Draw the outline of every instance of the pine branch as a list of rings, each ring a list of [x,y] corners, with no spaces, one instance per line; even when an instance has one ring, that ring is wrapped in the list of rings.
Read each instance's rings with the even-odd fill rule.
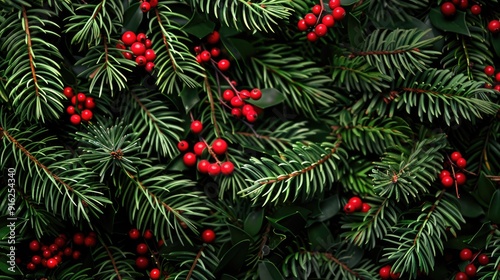
[[[94,265],[94,276],[98,279],[136,279],[144,274],[135,271],[135,262],[132,258],[136,255],[121,248],[114,246],[110,246],[106,244],[100,239],[100,243],[92,253]]]
[[[201,280],[216,279],[214,272],[219,262],[219,258],[216,254],[214,246],[204,246],[200,248],[194,247],[186,247],[183,248],[173,247],[164,255],[165,259],[173,263],[176,263],[177,269],[168,276],[174,279],[199,279]]]
[[[377,26],[397,28],[400,24],[415,19],[411,16],[416,16],[428,9],[430,2],[429,0],[380,0],[376,1],[368,1],[368,4],[364,10],[370,20]]]
[[[467,152],[469,163],[466,169],[475,171],[478,175],[481,171],[485,171],[490,174],[497,174],[500,166],[500,123],[494,121],[473,135],[477,135],[470,140],[471,145],[467,147],[466,154]]]
[[[6,55],[6,60],[10,61],[5,70],[4,76],[7,80],[5,86],[14,107],[16,115],[28,120],[40,120],[44,121],[51,118],[58,118],[62,111],[63,105],[61,101],[64,97],[62,93],[63,84],[60,72],[60,61],[62,57],[55,45],[49,41],[59,35],[50,29],[59,27],[52,19],[53,13],[47,10],[37,9],[27,9],[22,6],[22,10],[14,12],[0,24],[0,37],[4,38],[0,48]]]
[[[245,164],[242,168],[245,172],[248,181],[252,184],[238,193],[244,196],[250,196],[254,203],[258,203],[264,205],[271,203],[276,204],[285,202],[289,200],[294,201],[298,199],[308,200],[324,191],[325,189],[330,187],[332,182],[340,177],[338,173],[338,161],[342,161],[344,157],[344,151],[339,147],[341,142],[340,140],[333,144],[324,143],[323,145],[310,144],[306,146],[297,144],[293,145],[293,149],[285,150],[281,155],[275,155],[270,158],[264,157],[260,159],[254,158],[250,158],[251,164]]]
[[[389,87],[389,82],[393,80],[390,76],[378,71],[375,67],[369,65],[364,57],[357,57],[351,58],[344,56],[335,56],[332,65],[332,80],[334,80],[337,87],[345,87],[348,92],[356,91],[363,92],[382,92],[382,90]]]
[[[372,180],[369,176],[373,168],[372,162],[366,161],[365,157],[357,156],[353,156],[347,159],[347,164],[343,167],[344,171],[339,181],[340,184],[346,192],[352,192],[363,195],[366,194],[373,194],[373,184]]]

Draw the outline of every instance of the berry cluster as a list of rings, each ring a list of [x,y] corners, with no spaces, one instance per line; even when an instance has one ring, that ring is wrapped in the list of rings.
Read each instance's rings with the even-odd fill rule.
[[[143,0],[139,7],[142,12],[146,13],[148,12],[153,8],[157,7],[158,4],[158,0]]]
[[[371,207],[368,203],[364,203],[359,197],[355,196],[354,196],[350,198],[347,204],[345,204],[344,209],[345,212],[349,214],[355,212],[360,211],[365,213],[369,211]]]
[[[450,155],[451,163],[451,171],[444,169],[440,172],[439,176],[442,186],[446,188],[452,187],[456,181],[456,186],[465,184],[467,179],[465,174],[462,172],[455,172],[454,165],[460,169],[465,169],[467,163],[466,159],[462,157],[461,152],[455,151]],[[451,176],[454,175],[454,177]]]
[[[400,273],[393,272],[391,271],[392,267],[391,265],[386,265],[382,267],[381,267],[379,271],[379,277],[380,275],[381,279],[387,280],[385,279],[399,279],[400,277]]]
[[[495,75],[495,69],[493,66],[489,65],[486,65],[484,69],[484,73],[488,76],[494,76],[495,82],[496,80],[496,85],[492,88],[494,88],[494,90],[500,91],[500,72],[497,72]]]
[[[467,0],[455,0],[451,1],[448,1],[441,4],[440,8],[441,12],[445,17],[450,18],[454,17],[456,13],[457,9],[457,8],[461,10],[466,10],[469,8],[471,14],[475,15],[479,15],[481,12],[481,6],[477,4],[474,4],[469,7],[469,1]]]
[[[215,241],[216,236],[215,232],[211,229],[207,229],[203,231],[201,235],[201,238],[204,243],[211,243]]]
[[[248,122],[253,123],[257,120],[259,113],[261,113],[262,109],[246,102],[247,99],[258,100],[262,97],[262,91],[258,88],[238,90],[235,88],[236,82],[231,80],[228,84],[232,87],[223,91],[221,101],[224,106],[231,110],[231,114],[235,117],[239,118],[244,117]],[[194,50],[196,54],[196,60],[201,64],[208,62],[211,62],[221,73],[227,71],[230,67],[230,60],[223,58],[217,61],[212,58],[218,58],[221,54],[221,50],[218,46],[220,39],[220,33],[217,31],[213,31],[212,33],[206,36],[204,46],[195,46]],[[203,49],[207,44],[210,48]],[[226,77],[227,80],[230,80]]]
[[[136,34],[132,31],[127,31],[122,34],[121,40],[124,44],[118,43],[116,47],[123,50],[127,50],[127,46],[131,52],[126,51],[122,52],[124,57],[131,60],[135,60],[138,66],[143,67],[146,71],[151,73],[155,67],[154,61],[156,57],[156,53],[152,48],[152,41],[148,39],[145,33],[140,33]],[[144,4],[149,2],[143,2]]]
[[[92,119],[93,115],[92,109],[94,109],[96,105],[93,97],[86,96],[84,93],[79,93],[75,95],[73,88],[68,86],[64,88],[63,93],[70,101],[72,103],[66,108],[66,112],[70,115],[70,122],[74,125],[79,125],[83,119],[83,121],[88,121]]]
[[[469,263],[465,266],[464,271],[461,271],[456,274],[455,277],[456,280],[468,280],[470,276],[471,277],[476,277],[477,267],[474,263],[475,259],[479,265],[487,265],[489,262],[489,256],[483,253],[481,254],[478,253],[474,254],[473,253],[470,249],[466,248],[465,248],[461,250],[459,254],[459,258],[463,261],[468,261]]]
[[[70,257],[75,260],[79,259],[81,255],[81,247],[94,247],[96,244],[96,236],[94,232],[90,232],[86,237],[83,233],[76,233],[73,235],[72,246],[65,234],[61,234],[53,240],[53,242],[49,245],[45,245],[37,240],[32,240],[29,244],[29,249],[33,254],[30,261],[28,262],[26,267],[30,271],[34,271],[41,266],[50,269],[54,269],[62,262],[64,257]]]
[[[179,151],[184,152],[183,162],[186,166],[191,167],[197,165],[197,170],[203,174],[208,174],[211,176],[216,176],[222,173],[222,174],[227,176],[232,174],[234,170],[234,164],[229,161],[222,162],[216,157],[223,155],[227,152],[228,146],[227,142],[222,137],[214,140],[209,147],[204,139],[194,144],[193,152],[188,152],[190,147],[189,143],[185,140],[180,141],[177,145]],[[197,134],[201,133],[203,129],[203,124],[198,120],[193,120],[190,127],[192,133]],[[202,156],[205,150],[207,150],[211,156],[216,162],[212,163],[206,159],[200,159],[198,162],[198,157]]]
[[[149,259],[146,255],[150,252],[150,246],[148,246],[147,242],[153,239],[153,235],[152,231],[148,229],[142,235],[144,242],[137,243],[136,248],[136,253],[139,255],[136,259],[135,263],[138,268],[143,270],[148,268],[150,263]],[[130,239],[137,241],[140,239],[141,235],[139,229],[133,228],[128,233]],[[161,271],[157,268],[153,268],[149,274],[151,279],[155,280],[160,279],[161,275]]]
[[[310,13],[306,14],[303,19],[300,19],[297,24],[298,29],[301,31],[307,31],[307,40],[311,42],[315,42],[321,37],[325,36],[328,32],[328,28],[334,27],[336,21],[341,21],[346,15],[345,9],[341,5],[341,0],[330,0],[328,5],[331,10],[331,13],[326,11],[322,5],[318,4],[313,6]]]

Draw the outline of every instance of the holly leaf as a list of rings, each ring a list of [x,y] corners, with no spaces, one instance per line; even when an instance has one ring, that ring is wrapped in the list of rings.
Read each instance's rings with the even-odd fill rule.
[[[497,189],[494,193],[491,199],[488,211],[487,216],[491,221],[491,222],[496,224],[500,224],[500,189]]]
[[[138,29],[143,18],[144,13],[140,10],[139,6],[141,2],[138,1],[130,5],[126,10],[123,17],[123,23],[122,32],[128,31],[132,31],[137,32]]]
[[[486,214],[485,213],[483,209],[479,203],[474,198],[474,197],[467,192],[462,192],[459,200],[461,212],[464,217],[472,218],[476,218],[484,214]]]
[[[431,23],[437,28],[443,31],[448,32],[452,32],[468,36],[471,36],[468,26],[466,22],[466,13],[462,11],[457,11],[453,18],[447,18],[440,12],[440,7],[437,7],[430,10],[429,15]]]
[[[308,229],[308,233],[309,241],[311,244],[311,248],[314,250],[326,250],[330,249],[330,248],[334,242],[334,238],[327,226],[323,223],[316,223],[316,224],[309,228]]]
[[[220,260],[219,264],[215,270],[217,272],[223,269],[227,272],[231,273],[238,273],[240,269],[244,263],[246,259],[246,255],[247,255],[250,244],[250,240],[243,240],[233,246],[223,254],[223,256]]]
[[[254,100],[248,99],[245,101],[256,106],[263,109],[274,106],[281,103],[285,100],[285,95],[276,89],[272,88],[268,88],[266,89],[261,89],[262,95],[262,97],[258,100]]]
[[[329,219],[335,215],[337,214],[340,209],[340,202],[339,197],[338,195],[334,195],[330,197],[325,199],[320,202],[320,206],[321,213],[317,218],[318,221],[322,222]]]
[[[262,208],[257,211],[252,211],[247,217],[244,222],[244,229],[249,235],[254,236],[259,232],[262,226],[263,221],[264,217],[264,212]]]
[[[479,203],[481,203],[486,206],[489,204],[492,197],[496,189],[494,185],[491,181],[491,180],[487,178],[483,171],[482,173],[481,171],[477,184],[477,186],[476,190],[472,193],[477,199]]]
[[[213,32],[213,31],[215,27],[215,23],[211,21],[206,20],[206,19],[197,13],[196,14],[195,12],[190,20],[183,28],[184,31],[200,39],[204,38],[204,37]]]
[[[180,95],[185,112],[188,113],[200,100],[197,89],[194,88],[184,87],[185,88],[181,91]]]

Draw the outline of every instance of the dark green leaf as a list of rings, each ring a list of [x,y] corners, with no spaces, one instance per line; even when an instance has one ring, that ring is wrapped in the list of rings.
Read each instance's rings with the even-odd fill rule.
[[[184,31],[195,36],[200,39],[204,38],[204,37],[213,32],[213,31],[215,27],[215,23],[211,21],[206,20],[206,18],[202,16],[197,13],[194,13],[192,18],[191,19],[183,28]]]
[[[238,279],[232,276],[227,274],[223,274],[220,279],[223,280],[238,280]]]
[[[312,250],[319,251],[325,251],[329,249],[334,242],[333,236],[327,226],[323,223],[315,223],[312,227],[308,228],[308,235]]]
[[[256,211],[252,211],[247,217],[244,222],[244,229],[249,235],[254,236],[259,233],[260,229],[261,229],[264,217],[264,212],[262,208]]]
[[[500,56],[500,34],[497,34],[490,36],[491,40],[491,43],[495,52],[497,56]]]
[[[459,200],[462,215],[465,217],[471,218],[475,218],[485,214],[483,209],[480,204],[476,201],[476,199],[467,192],[462,192]]]
[[[223,255],[215,271],[221,271],[223,268],[225,272],[233,273],[237,273],[245,262],[247,253],[251,242],[247,240],[243,240],[233,246],[228,250]]]
[[[500,224],[500,189],[497,189],[492,196],[488,211],[487,217],[491,220],[491,222],[496,224]]]
[[[283,93],[282,93],[276,89],[272,88],[267,88],[269,89],[261,89],[262,93],[262,97],[258,100],[254,100],[248,99],[247,102],[252,104],[258,107],[263,109],[274,106],[281,103],[285,100],[285,97]]]
[[[430,10],[429,16],[432,24],[437,28],[443,31],[449,32],[453,32],[459,34],[470,36],[471,35],[467,25],[465,17],[466,17],[466,13],[462,11],[457,11],[455,16],[452,18],[448,18],[444,17],[440,10],[440,7],[437,7]]]
[[[190,169],[184,164],[182,155],[176,157],[168,164],[166,169],[172,171],[182,171]]]
[[[232,244],[236,244],[244,240],[252,240],[252,236],[251,236],[246,232],[240,228],[230,224],[228,224],[228,225],[230,232]]]
[[[272,233],[269,234],[269,246],[271,250],[273,250],[277,248],[281,242],[282,242],[286,239],[286,235],[276,232],[276,229],[273,229]]]
[[[200,100],[199,98],[197,89],[195,88],[184,87],[184,88],[180,94],[181,100],[182,98],[183,107],[186,113],[188,113]]]
[[[362,259],[364,252],[364,250],[360,247],[353,245],[351,245],[344,249],[338,253],[339,259],[345,263],[347,267],[355,267]]]
[[[486,206],[490,203],[491,198],[496,189],[493,183],[486,176],[483,172],[481,172],[477,183],[477,187],[474,193],[473,193],[477,198],[479,202]]]
[[[329,219],[338,213],[338,212],[340,208],[340,202],[339,197],[338,195],[334,195],[330,197],[321,201],[319,206],[322,212],[317,218],[318,221],[322,222]]]
[[[355,17],[348,13],[347,18],[347,24],[349,28],[348,29],[349,42],[355,47],[355,46],[359,46],[365,39],[363,31],[360,21]]]
[[[262,280],[277,280],[284,279],[284,278],[274,264],[268,261],[261,261],[258,266],[258,270],[259,278]]]
[[[275,218],[267,217],[267,218],[271,223],[273,227],[284,232],[288,232],[294,235],[298,231],[304,228],[306,221],[303,217],[299,212],[296,212],[291,214],[277,218]]]
[[[132,31],[137,32],[140,24],[141,24],[143,17],[144,13],[140,10],[139,6],[141,2],[138,1],[130,5],[130,6],[125,12],[123,18],[124,22],[123,23],[122,32],[128,31]]]

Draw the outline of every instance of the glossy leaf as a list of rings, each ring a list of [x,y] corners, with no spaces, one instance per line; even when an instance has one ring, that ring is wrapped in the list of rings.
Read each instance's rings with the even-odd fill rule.
[[[248,250],[250,245],[250,241],[244,240],[234,245],[228,250],[223,255],[215,271],[220,271],[223,269],[228,272],[238,272],[242,265],[244,264]]]
[[[249,235],[254,236],[259,233],[260,229],[261,229],[264,217],[264,212],[262,208],[256,211],[252,211],[247,217],[245,220],[244,225],[244,229]]]
[[[500,189],[497,189],[494,193],[491,199],[490,205],[488,211],[487,217],[491,220],[491,222],[496,224],[500,224]]]
[[[271,279],[276,280],[284,279],[280,272],[274,264],[268,261],[261,261],[258,266],[258,274],[261,280]]]
[[[261,88],[262,96],[259,100],[255,100],[247,99],[246,101],[258,107],[263,109],[277,105],[281,103],[285,100],[285,95],[276,89],[272,88],[268,88],[266,89],[262,89]]]
[[[429,14],[431,22],[435,27],[443,31],[448,32],[452,32],[463,35],[470,36],[471,35],[467,25],[465,17],[466,17],[466,13],[462,11],[457,11],[455,16],[453,18],[449,19],[443,16],[441,12],[439,7],[431,9]]]

